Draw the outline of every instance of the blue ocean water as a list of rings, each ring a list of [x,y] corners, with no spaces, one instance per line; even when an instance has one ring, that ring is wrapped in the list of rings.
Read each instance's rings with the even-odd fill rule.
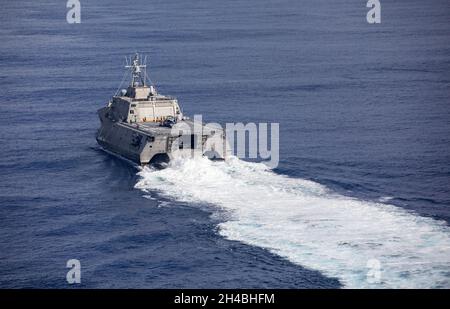
[[[0,144],[0,287],[67,288],[65,261],[75,258],[82,262],[82,283],[75,287],[215,288],[446,287],[450,287],[449,229],[450,215],[450,29],[449,24],[450,4],[446,0],[382,2],[382,24],[373,25],[366,23],[366,1],[315,1],[311,0],[155,1],[81,0],[82,24],[67,24],[65,1],[5,1],[0,12]],[[272,172],[260,165],[236,161],[229,163],[177,162],[164,171],[140,170],[102,151],[96,144],[97,109],[105,105],[117,88],[123,74],[124,56],[137,51],[149,56],[150,75],[161,93],[177,96],[186,114],[202,114],[207,121],[228,122],[280,122],[280,165]],[[380,283],[366,282],[366,261],[377,259],[382,267]]]

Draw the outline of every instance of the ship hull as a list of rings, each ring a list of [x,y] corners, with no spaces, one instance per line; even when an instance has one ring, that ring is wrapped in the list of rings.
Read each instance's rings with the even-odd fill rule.
[[[106,117],[104,109],[100,109],[99,114],[101,125],[97,133],[96,139],[99,145],[105,149],[140,165],[154,164],[158,164],[169,161],[180,155],[187,156],[204,155],[215,160],[225,160],[228,149],[225,137],[222,131],[214,130],[214,137],[209,134],[199,135],[196,138],[192,133],[186,141],[186,136],[182,136],[175,134],[172,128],[163,127],[155,123],[137,123],[115,122]],[[208,141],[211,137],[217,140],[224,142],[212,149],[208,145]],[[185,122],[191,127],[193,127],[193,122]]]

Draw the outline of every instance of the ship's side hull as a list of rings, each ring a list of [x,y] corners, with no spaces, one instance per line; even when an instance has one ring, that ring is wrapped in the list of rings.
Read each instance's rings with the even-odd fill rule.
[[[129,127],[125,124],[120,122],[114,122],[107,118],[102,110],[100,110],[99,114],[101,121],[101,126],[98,131],[96,137],[97,141],[103,148],[126,158],[141,165],[148,164],[154,156],[160,153],[167,153],[167,136],[151,136],[146,133]]]

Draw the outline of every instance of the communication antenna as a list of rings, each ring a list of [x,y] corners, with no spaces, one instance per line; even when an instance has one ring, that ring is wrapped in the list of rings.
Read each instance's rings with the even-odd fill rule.
[[[131,86],[134,87],[145,86],[146,84],[146,80],[145,80],[147,75],[146,72],[146,64],[143,64],[139,57],[139,55],[137,52],[132,60],[130,56],[130,62],[129,64],[127,60],[127,65],[124,67],[131,70],[132,77]],[[144,75],[144,79],[143,77],[142,75]]]

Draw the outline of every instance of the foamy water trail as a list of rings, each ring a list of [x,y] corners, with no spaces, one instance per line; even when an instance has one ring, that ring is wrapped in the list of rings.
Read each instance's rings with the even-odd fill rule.
[[[147,192],[155,190],[168,197],[183,201],[212,204],[230,214],[226,221],[219,224],[219,233],[229,239],[264,248],[302,266],[320,271],[326,275],[338,278],[346,287],[357,288],[411,288],[450,287],[450,231],[445,223],[413,214],[395,206],[349,198],[332,192],[318,183],[276,174],[260,163],[249,163],[233,158],[225,162],[213,162],[203,158],[174,160],[165,170],[154,170],[146,168],[139,172],[141,178],[135,186]],[[374,263],[374,259],[380,262],[379,272]]]

